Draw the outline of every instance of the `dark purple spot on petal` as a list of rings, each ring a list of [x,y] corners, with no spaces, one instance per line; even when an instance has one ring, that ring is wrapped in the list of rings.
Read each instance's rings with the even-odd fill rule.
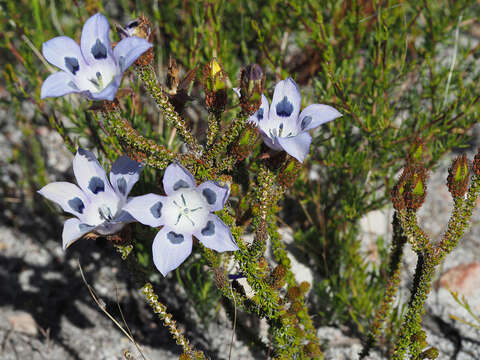
[[[64,59],[66,68],[74,75],[76,74],[76,73],[79,69],[79,63],[77,59],[78,58],[69,57],[65,57]]]
[[[263,119],[264,115],[264,109],[262,108],[260,108],[257,112],[256,118],[257,116],[258,121],[261,121]]]
[[[182,234],[178,234],[172,231],[171,230],[168,234],[167,232],[167,239],[173,244],[179,244],[183,242],[184,241],[184,237]]]
[[[201,230],[201,234],[205,236],[210,236],[215,234],[215,225],[213,221],[208,221],[205,228]]]
[[[92,177],[89,182],[88,187],[88,188],[93,194],[97,194],[100,192],[106,191],[105,190],[105,185],[102,179],[98,177]]]
[[[190,185],[185,181],[181,179],[174,183],[173,190],[175,191],[182,188],[190,188]]]
[[[113,165],[111,169],[111,172],[116,175],[119,174],[125,175],[127,174],[132,175],[140,171],[142,167],[142,164],[136,161],[130,159],[130,158],[126,156],[122,156],[116,160]]]
[[[94,58],[98,60],[101,59],[106,59],[107,57],[107,49],[105,45],[104,45],[98,38],[93,46],[92,45],[91,52]]]
[[[162,202],[159,201],[153,205],[150,209],[150,211],[153,217],[158,219],[161,218],[162,215],[161,212],[163,206]]]
[[[67,202],[71,209],[78,213],[82,214],[85,207],[85,206],[83,202],[80,198],[76,197]]]
[[[215,192],[212,190],[208,188],[204,188],[206,189],[203,189],[202,193],[208,203],[208,204],[213,205],[216,201],[217,196]]]
[[[306,116],[302,119],[301,124],[301,130],[305,130],[306,126],[307,128],[308,126],[312,121],[312,117],[310,116]]]
[[[127,183],[124,177],[121,177],[117,179],[117,186],[120,193],[124,195],[128,195],[126,194],[127,190]]]
[[[278,116],[283,117],[288,117],[292,114],[293,110],[293,105],[288,99],[285,95],[281,102],[279,102],[276,106],[276,111]]]
[[[78,150],[78,154],[85,157],[88,161],[96,161],[96,159],[92,152],[86,150],[82,148],[79,148]]]

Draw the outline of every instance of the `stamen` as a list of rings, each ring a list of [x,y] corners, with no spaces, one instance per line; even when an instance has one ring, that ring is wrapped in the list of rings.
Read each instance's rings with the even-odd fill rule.
[[[181,194],[181,196],[184,206],[186,206],[186,202],[183,194]]]
[[[110,221],[114,218],[113,217],[111,210],[108,206],[104,205],[102,205],[102,206],[98,208],[98,211],[100,216],[103,220]]]
[[[179,225],[178,224],[181,218],[182,214],[180,213],[179,212],[176,223],[175,224],[175,225]]]

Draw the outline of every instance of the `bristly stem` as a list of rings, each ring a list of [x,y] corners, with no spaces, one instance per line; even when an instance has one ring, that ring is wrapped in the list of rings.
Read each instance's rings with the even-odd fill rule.
[[[134,157],[148,165],[160,169],[166,168],[169,163],[178,158],[177,154],[168,150],[163,146],[157,144],[152,140],[144,138],[134,130],[128,121],[121,118],[119,111],[103,111],[102,114],[106,121],[105,125],[108,129],[108,131],[112,131],[117,138],[124,144],[133,149],[136,153]]]
[[[147,302],[169,330],[178,345],[182,346],[184,353],[196,359],[205,359],[203,352],[199,351],[194,351],[188,341],[184,336],[182,331],[177,328],[175,320],[172,319],[172,315],[167,312],[167,307],[162,303],[158,300],[158,296],[154,293],[152,284],[146,283],[141,290],[142,294]]]
[[[385,294],[378,310],[376,314],[369,333],[367,336],[364,346],[360,355],[360,359],[365,358],[369,353],[371,349],[375,344],[387,315],[390,313],[393,301],[396,295],[400,281],[400,267],[403,254],[403,248],[408,238],[403,233],[397,212],[395,213],[392,221],[393,229],[392,249],[390,256],[389,271]]]
[[[480,193],[480,176],[474,175],[466,197],[454,197],[454,208],[445,233],[439,245],[434,247],[420,228],[413,212],[400,211],[400,219],[406,235],[413,238],[412,242],[419,257],[416,270],[412,292],[407,311],[392,356],[392,360],[403,360],[408,349],[413,359],[420,356],[422,349],[426,346],[420,325],[422,316],[425,310],[424,305],[431,287],[432,279],[436,268],[443,258],[453,250],[462,236],[471,218],[472,212]]]
[[[235,139],[237,139],[243,129],[246,125],[248,117],[248,115],[241,112],[236,119],[234,119],[226,131],[222,136],[220,140],[213,144],[209,150],[204,155],[204,161],[210,162],[217,157],[226,150],[227,146],[231,144]]]
[[[174,126],[179,134],[190,149],[196,156],[200,156],[202,149],[182,118],[175,110],[173,106],[170,102],[167,93],[161,89],[161,88],[158,84],[155,72],[151,65],[144,66],[136,66],[135,68],[139,77],[143,82],[148,92],[162,111],[168,123]]]

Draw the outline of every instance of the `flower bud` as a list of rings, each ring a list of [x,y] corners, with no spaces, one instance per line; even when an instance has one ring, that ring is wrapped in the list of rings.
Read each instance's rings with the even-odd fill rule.
[[[407,163],[400,178],[392,191],[392,200],[394,207],[397,211],[401,210],[405,208],[413,210],[418,210],[424,202],[426,195],[426,181],[427,175],[426,170],[422,163],[412,164],[414,163]]]
[[[261,98],[264,90],[265,80],[265,76],[261,68],[258,64],[250,64],[241,70],[240,77],[240,105],[243,111],[250,115],[257,111],[261,104]]]
[[[122,39],[128,37],[134,36],[142,38],[151,41],[152,33],[150,23],[143,13],[142,16],[127,23],[125,28],[118,25],[116,26],[118,35]]]
[[[417,137],[413,142],[411,146],[409,151],[408,162],[415,163],[419,163],[423,162],[424,144],[424,143],[421,139]]]
[[[222,67],[220,63],[214,58],[211,62],[206,65],[203,71],[204,81],[204,87],[206,95],[206,104],[209,111],[215,113],[220,113],[224,111],[227,100],[226,85],[227,76]]]
[[[149,21],[143,13],[141,17],[131,21],[126,24],[125,28],[118,25],[116,27],[118,35],[122,39],[134,36],[142,38],[147,40],[151,42],[153,38],[153,34],[151,30],[151,26]],[[153,47],[151,47],[141,56],[135,61],[135,65],[140,66],[144,66],[148,65],[152,63],[154,58]]]
[[[453,163],[451,168],[449,170],[449,174],[447,180],[447,185],[449,190],[453,197],[461,197],[467,192],[468,188],[469,179],[470,171],[467,159],[465,154],[463,154],[456,158]]]

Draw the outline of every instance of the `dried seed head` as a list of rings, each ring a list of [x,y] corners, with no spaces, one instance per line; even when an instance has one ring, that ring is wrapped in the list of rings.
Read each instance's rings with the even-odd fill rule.
[[[251,115],[257,111],[261,104],[261,98],[264,90],[265,80],[265,76],[261,68],[258,64],[250,64],[241,70],[239,82],[240,84],[240,106],[245,113]]]
[[[462,154],[453,161],[451,169],[449,167],[449,174],[447,180],[447,185],[449,190],[453,197],[462,197],[467,192],[468,188],[469,179],[470,171],[469,167],[468,160],[465,154]]]
[[[151,30],[151,25],[147,17],[143,13],[140,17],[129,22],[123,27],[117,25],[116,27],[118,35],[122,39],[133,36],[142,38],[150,42],[151,42],[153,38],[153,34]],[[135,61],[135,65],[140,66],[147,66],[153,62],[154,58],[153,48],[150,48],[141,56]]]
[[[151,41],[152,37],[151,25],[147,17],[143,13],[139,18],[132,20],[126,24],[124,28],[118,25],[116,27],[118,35],[122,39],[127,37],[134,36],[139,37]]]
[[[179,69],[177,63],[174,58],[170,55],[167,74],[166,79],[167,92],[171,95],[175,95],[177,92],[178,86],[180,82],[179,75]]]

